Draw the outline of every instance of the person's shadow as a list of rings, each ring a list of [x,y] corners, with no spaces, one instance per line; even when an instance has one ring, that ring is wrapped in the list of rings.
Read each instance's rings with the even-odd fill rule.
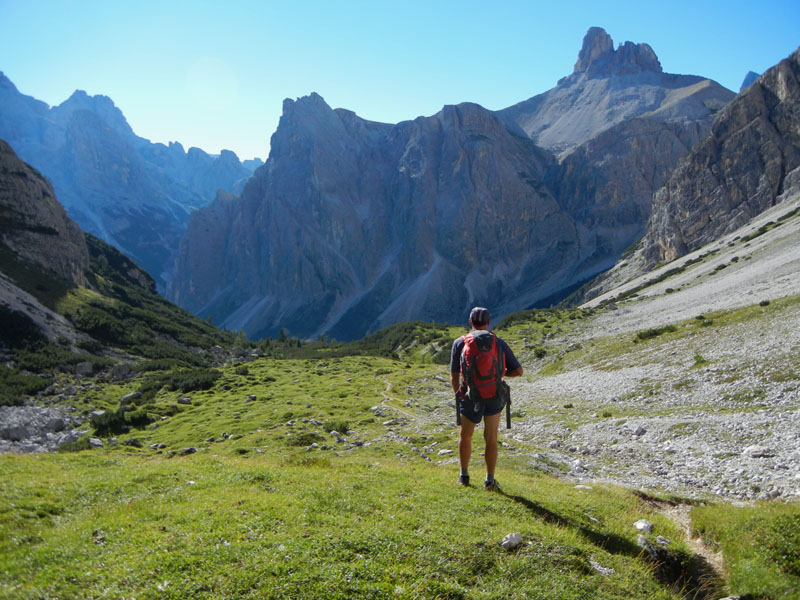
[[[551,523],[561,527],[567,527],[578,530],[585,538],[593,544],[611,553],[635,557],[641,554],[642,550],[638,545],[622,536],[612,533],[596,531],[570,518],[564,517],[535,502],[521,496],[515,495],[500,491],[501,495],[526,507],[533,515],[547,523]]]

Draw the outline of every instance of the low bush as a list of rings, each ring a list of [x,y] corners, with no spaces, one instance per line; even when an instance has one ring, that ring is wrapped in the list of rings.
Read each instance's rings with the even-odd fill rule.
[[[125,433],[132,428],[143,428],[152,422],[152,418],[147,413],[145,409],[139,409],[127,410],[132,407],[121,407],[114,412],[109,411],[91,418],[90,422],[96,433],[101,436],[115,435]]]
[[[659,336],[665,333],[678,331],[676,325],[667,325],[662,327],[649,329],[637,332],[636,337],[639,340],[645,340],[654,338]]]

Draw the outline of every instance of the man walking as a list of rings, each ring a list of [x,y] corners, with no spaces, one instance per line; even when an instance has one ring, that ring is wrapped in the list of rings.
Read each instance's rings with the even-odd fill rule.
[[[462,357],[468,345],[472,346],[472,341],[467,337],[492,339],[497,348],[492,348],[504,369],[499,376],[514,377],[523,375],[523,369],[506,342],[488,332],[490,321],[489,311],[482,307],[475,307],[470,311],[469,321],[472,331],[468,334],[456,339],[452,345],[450,364],[452,388],[456,394],[458,413],[462,415],[458,447],[461,471],[458,481],[460,485],[469,485],[468,469],[472,447],[472,438],[476,425],[484,418],[485,460],[487,473],[484,488],[491,491],[499,490],[494,474],[497,457],[497,441],[498,429],[505,398],[498,388],[495,397],[484,401],[477,401],[467,393],[467,383],[470,375],[462,370],[468,366]]]

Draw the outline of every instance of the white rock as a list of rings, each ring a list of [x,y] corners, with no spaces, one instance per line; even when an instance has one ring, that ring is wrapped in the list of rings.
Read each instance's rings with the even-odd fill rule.
[[[642,519],[634,522],[634,527],[639,531],[643,531],[647,533],[651,532],[653,528],[653,524],[646,519]]]
[[[439,457],[440,456],[449,455],[453,453],[453,450],[445,449],[443,449],[438,452]]]
[[[501,543],[502,547],[507,550],[511,550],[519,546],[522,542],[521,534],[518,532],[508,534],[504,537]]]

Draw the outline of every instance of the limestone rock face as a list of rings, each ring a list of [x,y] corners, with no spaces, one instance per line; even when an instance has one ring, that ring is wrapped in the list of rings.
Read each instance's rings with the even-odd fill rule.
[[[680,162],[670,178],[654,197],[653,213],[641,247],[647,266],[675,259],[743,225],[753,217],[777,202],[782,194],[800,185],[800,53],[800,49],[763,75],[717,115],[710,135]]]
[[[326,334],[344,340],[404,319],[452,320],[476,303],[489,302],[499,314],[557,291],[574,277],[573,269],[583,251],[575,227],[543,183],[544,173],[555,165],[552,157],[536,148],[519,130],[511,131],[492,113],[473,103],[447,107],[435,116],[393,125],[368,122],[345,110],[332,110],[316,93],[296,101],[287,100],[266,166],[258,171],[239,198],[220,196],[211,206],[192,215],[169,296],[191,310],[255,336],[276,334],[282,326],[299,336]]]
[[[0,72],[0,137],[6,140],[20,157],[44,174],[52,183],[59,200],[83,229],[118,247],[155,277],[162,289],[169,277],[174,253],[185,230],[190,212],[209,203],[220,189],[239,192],[252,171],[241,164],[234,153],[225,150],[216,158],[195,147],[186,152],[180,144],[153,144],[135,134],[120,111],[107,96],[92,96],[78,90],[61,105],[53,107],[20,93],[9,79]]]
[[[83,234],[56,199],[52,185],[37,171],[21,161],[5,141],[0,140],[0,243],[23,258],[44,267],[63,279],[76,285],[85,285],[85,271],[89,263],[89,256]]]

